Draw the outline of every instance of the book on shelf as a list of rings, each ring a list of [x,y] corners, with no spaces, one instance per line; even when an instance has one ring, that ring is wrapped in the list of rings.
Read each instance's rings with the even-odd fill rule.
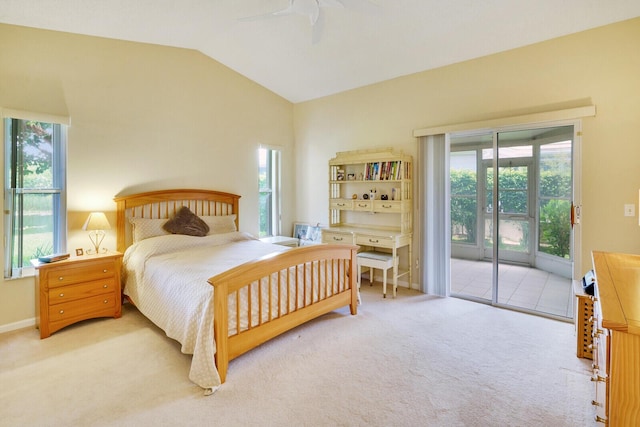
[[[365,163],[364,167],[363,176],[363,180],[395,180],[410,179],[410,167],[408,163],[403,164],[403,161],[387,161],[385,162],[373,162]]]

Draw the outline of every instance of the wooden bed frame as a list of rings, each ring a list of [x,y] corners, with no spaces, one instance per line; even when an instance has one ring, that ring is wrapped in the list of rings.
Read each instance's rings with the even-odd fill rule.
[[[249,262],[207,279],[214,288],[214,333],[216,348],[215,361],[221,381],[225,382],[229,361],[257,346],[301,324],[341,307],[349,306],[351,315],[357,314],[357,298],[356,265],[357,245],[311,245],[273,254]],[[170,218],[184,205],[198,215],[214,216],[235,214],[238,226],[240,196],[217,191],[190,189],[176,189],[150,192],[115,197],[117,208],[117,250],[123,253],[132,243],[132,228],[128,219],[132,217],[155,218]],[[228,328],[230,316],[241,319],[241,304],[234,304],[235,309],[229,309],[230,296],[235,294],[235,300],[239,300],[241,291],[250,296],[246,310],[251,313],[252,304],[259,311],[258,320],[249,320],[248,326],[241,331],[239,326],[235,332],[229,332]],[[305,297],[272,295],[273,285],[290,280],[295,280],[296,290],[299,284],[305,289],[310,286],[319,299]],[[295,304],[295,309],[281,313],[278,302],[279,297],[291,299],[286,304]],[[321,284],[319,278],[322,274],[325,278]],[[263,313],[265,304],[268,310]],[[266,291],[268,298],[262,296]]]

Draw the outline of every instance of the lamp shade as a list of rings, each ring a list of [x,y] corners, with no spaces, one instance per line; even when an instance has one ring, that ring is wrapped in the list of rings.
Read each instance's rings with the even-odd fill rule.
[[[84,230],[107,230],[111,228],[106,216],[103,212],[91,212],[88,217],[82,228]]]

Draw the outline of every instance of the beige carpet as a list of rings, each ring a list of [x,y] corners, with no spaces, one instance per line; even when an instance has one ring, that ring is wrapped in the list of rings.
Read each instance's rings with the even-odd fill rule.
[[[363,301],[358,316],[350,316],[346,309],[322,317],[282,336],[231,362],[226,383],[213,395],[207,397],[187,379],[190,357],[180,353],[179,347],[129,305],[124,307],[122,319],[94,319],[64,329],[41,341],[36,330],[28,329],[0,335],[0,425],[5,426],[205,426],[581,426],[594,426],[591,404],[590,361],[576,358],[574,328],[569,324],[451,298],[441,299],[400,288],[397,299],[381,299],[379,283],[372,288],[363,285]]]

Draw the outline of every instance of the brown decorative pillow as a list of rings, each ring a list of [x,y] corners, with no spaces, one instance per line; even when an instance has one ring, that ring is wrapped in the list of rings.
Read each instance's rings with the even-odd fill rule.
[[[209,227],[205,222],[192,212],[184,205],[177,213],[175,217],[166,222],[163,227],[167,231],[174,234],[180,234],[194,236],[206,236],[209,231]]]

